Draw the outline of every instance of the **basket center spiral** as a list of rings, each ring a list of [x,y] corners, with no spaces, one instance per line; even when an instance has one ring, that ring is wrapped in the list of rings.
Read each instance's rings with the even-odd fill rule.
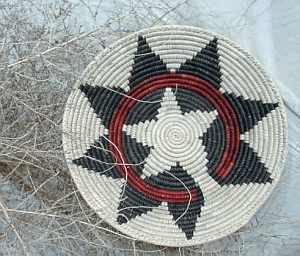
[[[204,120],[206,116],[200,112],[198,116],[194,117],[191,115],[183,115],[177,104],[175,96],[171,90],[171,88],[166,88],[163,102],[161,103],[162,107],[159,109],[161,113],[158,114],[158,120],[154,123],[153,127],[146,128],[145,133],[150,134],[151,141],[148,144],[152,145],[154,149],[157,149],[159,157],[158,161],[183,161],[185,158],[190,157],[197,148],[201,147],[199,138],[202,136],[202,129],[197,118],[200,119],[202,114]],[[202,122],[205,123],[205,120]]]

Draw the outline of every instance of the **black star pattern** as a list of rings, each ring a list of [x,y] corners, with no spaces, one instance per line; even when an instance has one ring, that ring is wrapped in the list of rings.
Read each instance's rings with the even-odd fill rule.
[[[143,98],[143,101],[153,101],[157,103],[147,104],[140,102],[136,103],[133,110],[128,114],[122,136],[126,148],[125,152],[136,173],[144,180],[155,187],[173,190],[196,189],[198,193],[198,200],[189,204],[185,203],[168,202],[169,211],[177,225],[185,234],[187,239],[192,239],[197,220],[201,215],[201,208],[206,203],[198,183],[194,179],[194,175],[182,158],[178,157],[175,162],[166,158],[170,163],[165,165],[166,169],[158,165],[156,169],[152,159],[159,145],[141,137],[138,133],[141,129],[145,133],[151,133],[151,129],[165,118],[160,112],[164,111],[178,118],[184,123],[188,123],[191,119],[199,120],[203,118],[211,121],[195,129],[195,136],[189,145],[193,146],[193,143],[199,143],[194,147],[198,150],[202,148],[207,160],[206,169],[209,175],[220,185],[259,183],[271,183],[272,179],[268,170],[257,154],[245,141],[241,141],[235,165],[228,177],[224,178],[217,175],[214,171],[220,161],[225,145],[225,133],[222,120],[214,108],[207,99],[193,92],[180,88],[168,88],[157,90]],[[199,52],[190,60],[186,60],[174,73],[179,74],[189,74],[207,81],[216,88],[220,90],[222,74],[220,70],[218,48],[218,39],[214,38]],[[145,80],[154,76],[171,73],[161,58],[154,53],[144,37],[140,35],[129,82],[129,87],[133,88]],[[257,123],[278,107],[277,103],[264,103],[260,101],[252,101],[231,93],[223,92],[223,95],[232,106],[239,122],[240,135],[254,128]],[[106,129],[109,129],[112,115],[114,110],[119,103],[125,91],[119,88],[108,89],[103,87],[86,85],[80,85],[80,90],[85,94],[98,117]],[[117,222],[122,225],[139,216],[146,214],[154,208],[160,206],[162,202],[149,197],[126,184],[120,201]],[[90,170],[98,172],[114,179],[122,178],[113,165],[113,158],[108,151],[108,139],[104,135],[87,150],[83,157],[73,160],[74,163]],[[146,123],[152,125],[147,131]],[[181,139],[174,136],[174,141]]]
[[[162,202],[152,199],[147,196],[144,195],[140,192],[134,189],[129,186],[125,186],[125,190],[123,194],[118,208],[119,212],[119,213],[117,220],[118,224],[122,224],[126,223],[137,216],[141,216],[144,212],[144,214],[151,210],[155,207],[158,207]]]
[[[151,49],[147,43],[145,38],[144,38],[140,35],[138,39],[138,44],[137,51],[135,54],[134,62],[132,71],[131,72],[131,76],[129,79],[129,84],[130,88],[131,88],[148,78],[152,77],[155,75],[164,74],[169,73],[169,71],[166,67],[166,65]]]

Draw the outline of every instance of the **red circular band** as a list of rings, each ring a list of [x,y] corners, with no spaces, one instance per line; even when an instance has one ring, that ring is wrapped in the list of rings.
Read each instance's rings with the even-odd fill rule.
[[[159,188],[152,185],[143,180],[139,176],[130,164],[125,154],[122,139],[122,130],[127,116],[132,108],[137,102],[135,99],[139,100],[158,89],[162,89],[167,87],[172,88],[181,88],[190,90],[208,99],[212,105],[217,111],[223,123],[226,135],[225,146],[221,160],[215,170],[215,174],[224,179],[227,177],[234,167],[240,144],[240,131],[237,117],[231,105],[217,88],[206,81],[192,75],[171,73],[152,77],[144,81],[131,89],[126,96],[123,97],[113,113],[109,129],[110,149],[114,156],[114,161],[118,163],[117,168],[120,173],[134,189],[151,198],[161,201],[177,203],[187,203],[199,200],[197,189],[193,188],[189,190],[171,190]]]

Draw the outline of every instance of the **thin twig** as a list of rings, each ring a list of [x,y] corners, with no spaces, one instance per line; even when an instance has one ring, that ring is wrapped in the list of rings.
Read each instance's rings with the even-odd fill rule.
[[[24,253],[24,255],[29,256],[31,255],[24,241],[18,232],[15,226],[12,222],[10,217],[9,216],[5,206],[4,205],[3,201],[2,203],[2,199],[0,196],[0,207],[1,207],[6,219],[8,224],[14,232],[18,240],[21,245],[22,249]]]

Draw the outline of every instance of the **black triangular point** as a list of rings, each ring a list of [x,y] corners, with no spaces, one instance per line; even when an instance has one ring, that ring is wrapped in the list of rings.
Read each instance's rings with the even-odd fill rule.
[[[217,44],[218,39],[215,38],[209,42],[201,51],[197,53],[197,55],[190,60],[186,60],[186,62],[181,65],[177,73],[181,73],[190,74],[198,77],[209,82],[217,88],[220,88],[221,79],[221,75],[219,63],[219,56],[217,48],[218,42]]]
[[[158,207],[162,202],[150,198],[144,195],[140,192],[132,188],[128,185],[126,185],[125,190],[122,196],[118,209],[119,210],[117,220],[118,224],[124,224],[131,220],[148,212],[153,210],[153,208]]]
[[[85,95],[88,99],[98,118],[100,118],[102,123],[105,127],[105,128],[109,129],[109,125],[111,120],[112,113],[113,111],[119,103],[120,99],[123,97],[122,94],[125,91],[121,88],[114,88],[114,89],[103,87],[97,86],[93,86],[86,84],[85,85],[81,85],[79,88]]]
[[[239,153],[236,162],[235,166],[227,178],[223,180],[219,180],[219,183],[228,185],[232,184],[234,185],[241,184],[239,185],[246,184],[255,183],[262,184],[271,183],[274,181],[271,177],[271,173],[269,173],[267,168],[258,156],[256,152],[250,147],[248,143],[242,141],[241,144]]]
[[[170,212],[173,217],[173,220],[176,221],[176,225],[183,231],[188,240],[192,239],[195,230],[198,217],[200,217],[201,211],[201,207],[204,206],[204,198],[201,190],[198,188],[198,192],[199,200],[189,203],[191,204],[185,203],[168,203],[168,208]]]
[[[136,85],[148,78],[157,75],[169,73],[165,63],[161,60],[159,56],[155,54],[152,50],[144,37],[140,35],[138,38],[138,44],[137,51],[135,54],[134,62],[132,71],[131,72],[131,76],[129,79],[129,85],[131,88]]]
[[[86,168],[91,171],[98,172],[102,175],[104,175],[108,177],[111,177],[115,179],[122,178],[118,171],[115,167],[111,154],[105,149],[109,148],[109,145],[108,140],[100,136],[98,140],[92,145],[90,147],[84,155],[84,156],[73,160],[73,163],[84,168]]]
[[[245,100],[242,96],[237,96],[232,93],[230,94],[226,93],[222,94],[226,97],[231,104],[237,116],[240,126],[240,133],[242,134],[250,130],[251,129],[268,114],[273,110],[277,108],[278,107],[278,103],[263,103],[262,101],[248,100],[250,99]]]

